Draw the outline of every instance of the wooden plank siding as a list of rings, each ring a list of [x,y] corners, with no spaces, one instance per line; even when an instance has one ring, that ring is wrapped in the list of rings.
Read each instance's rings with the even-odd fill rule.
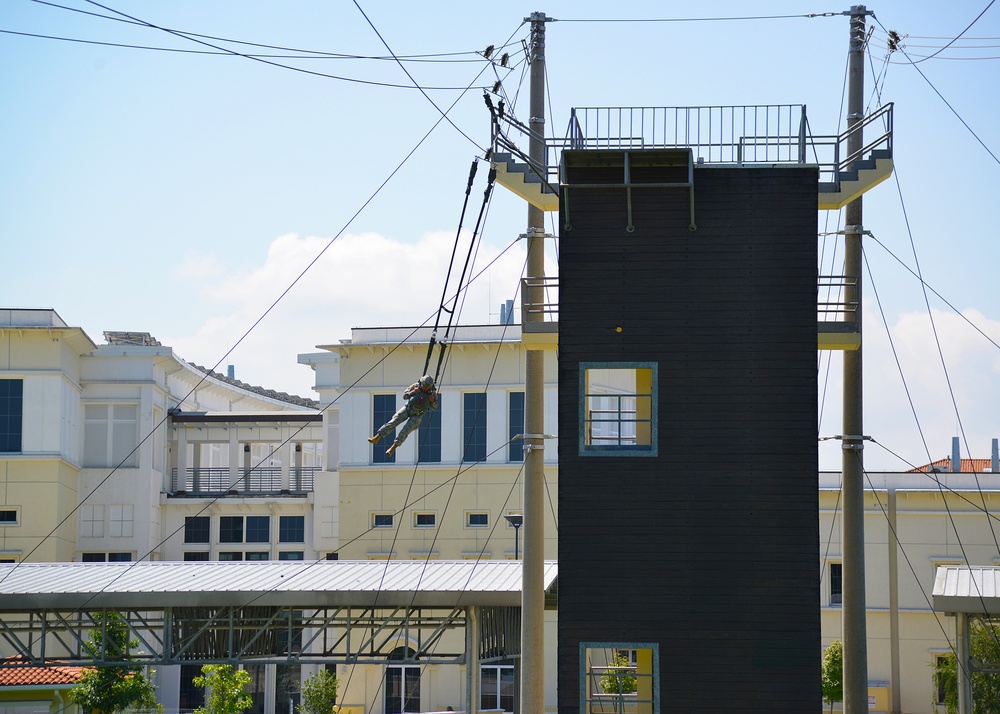
[[[653,642],[659,645],[661,712],[817,712],[821,711],[817,467],[816,272],[816,168],[695,167],[695,231],[689,231],[688,189],[636,187],[632,192],[633,232],[629,232],[624,188],[581,188],[574,184],[621,180],[620,170],[566,166],[560,217],[559,399],[559,713],[579,714],[580,642]],[[580,422],[579,366],[581,362],[655,362],[658,366],[658,456],[580,456],[577,436]],[[676,168],[664,168],[662,179],[646,167],[643,181],[677,181]]]

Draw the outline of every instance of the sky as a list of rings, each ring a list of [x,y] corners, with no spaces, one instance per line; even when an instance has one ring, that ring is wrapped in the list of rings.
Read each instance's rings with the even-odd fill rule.
[[[509,112],[526,122],[528,86],[522,48],[534,10],[555,19],[546,25],[547,135],[564,136],[572,107],[805,104],[813,134],[835,134],[843,128],[850,5],[786,0],[616,3],[561,0],[518,8],[510,3],[375,0],[141,0],[1,0],[0,22],[0,306],[51,308],[102,344],[104,330],[146,331],[195,364],[235,368],[237,379],[310,397],[313,373],[296,356],[351,337],[351,327],[414,325],[434,319],[455,240],[466,251],[481,206],[486,168],[481,162],[461,234],[458,227],[471,163],[485,156],[491,124],[482,93],[499,79]],[[991,440],[1000,436],[1000,298],[993,266],[1000,264],[996,208],[1000,166],[1000,6],[988,0],[935,3],[928,0],[887,0],[870,5],[866,108],[894,102],[894,176],[865,195],[864,333],[866,468],[900,470],[950,455],[952,436],[961,437],[963,456],[989,457]],[[488,207],[460,320],[467,325],[497,322],[502,301],[515,298],[524,260],[525,202],[498,186]],[[841,434],[840,354],[819,352],[820,438]],[[823,440],[819,467],[840,469],[840,442]],[[836,236],[818,237],[821,252],[832,265],[843,252]],[[844,221],[839,212],[818,212],[817,232],[835,231]],[[549,240],[546,273],[557,274],[557,244]],[[889,30],[902,37],[901,49],[888,53]]]

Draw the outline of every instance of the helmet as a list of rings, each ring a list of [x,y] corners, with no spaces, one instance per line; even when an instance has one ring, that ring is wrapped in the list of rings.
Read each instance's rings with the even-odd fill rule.
[[[434,379],[428,375],[423,375],[418,381],[419,387],[426,389],[434,385]]]

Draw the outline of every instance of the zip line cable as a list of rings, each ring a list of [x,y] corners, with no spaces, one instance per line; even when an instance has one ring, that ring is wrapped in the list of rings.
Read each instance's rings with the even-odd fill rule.
[[[435,530],[433,538],[423,562],[417,582],[412,589],[412,594],[409,607],[407,609],[407,613],[412,609],[418,592],[435,547],[441,528],[439,524]],[[401,517],[396,526],[384,569],[383,567],[382,575],[373,597],[373,608],[382,589],[389,566],[389,560],[391,560],[399,535],[403,520]],[[484,389],[488,390],[491,385],[497,362],[499,358],[503,344],[503,339],[506,334],[507,328],[507,323],[503,323],[501,340],[497,347],[489,374],[488,373]],[[404,503],[410,501],[410,495],[415,485],[417,473],[420,465],[419,458],[419,449],[417,455],[417,460],[411,473],[411,476],[404,499]],[[457,486],[457,476],[453,479],[449,479],[451,486],[447,494],[445,504],[442,510],[442,522],[446,516]],[[477,405],[477,409],[472,427],[474,430],[482,415],[482,410],[485,398]],[[463,465],[467,452],[467,448],[463,448],[461,458],[458,467],[460,472]],[[521,469],[515,479],[510,492],[512,492],[518,481],[523,470],[523,463]],[[372,710],[374,710],[374,700],[378,695],[381,687],[381,683],[379,687],[373,695]],[[464,593],[464,589],[459,593],[458,597],[460,600]],[[416,500],[422,501],[426,496]],[[498,520],[494,522],[494,529]],[[504,445],[505,446],[509,444],[510,440]],[[482,551],[485,552],[485,545]],[[353,667],[351,674],[353,677]]]
[[[127,573],[139,562],[144,558],[148,557],[154,552],[156,548],[162,547],[169,539],[178,534],[184,529],[183,524],[161,540],[154,549],[138,560],[133,562],[116,577],[104,585],[101,590],[93,594],[82,604],[77,609],[81,609],[91,602],[94,598]],[[326,411],[348,393],[363,379],[380,365],[394,352],[405,343],[405,339],[395,345],[379,360],[360,376],[346,389],[341,391],[333,400],[328,403],[321,409],[321,413]],[[495,258],[477,274],[476,278],[480,277],[489,268],[501,257],[516,244],[516,241],[511,243]],[[208,510],[222,499],[222,496],[216,496],[204,505],[195,515],[199,515]],[[285,445],[294,439],[305,427],[301,426],[296,430],[279,445],[279,448]],[[243,606],[248,606],[267,593],[262,593]],[[241,481],[249,475],[249,473],[239,479],[230,487],[235,487]],[[262,462],[260,462],[250,470],[251,472],[261,466]],[[16,568],[16,564],[6,576],[5,574],[4,579],[10,575]],[[410,337],[415,334],[417,327],[410,333]],[[296,574],[285,580],[286,583],[290,581],[291,577],[295,577]],[[352,544],[357,538],[353,540],[344,545]],[[320,559],[312,563],[320,562],[324,559]],[[456,478],[462,474],[459,472],[456,476]],[[431,318],[425,319],[424,324]],[[93,494],[97,487],[89,494]],[[309,568],[307,566],[303,571]]]
[[[941,344],[936,325],[930,305],[927,289],[924,284],[916,247],[902,194],[898,171],[893,171],[894,176],[898,191],[905,224],[918,276],[920,277],[921,291],[931,326],[937,351],[956,418],[967,453],[971,453],[971,448],[966,435],[960,412]],[[990,522],[990,530],[998,552],[1000,552],[1000,546],[992,522]],[[978,475],[976,475],[976,481],[985,508],[985,501]],[[925,441],[925,448],[929,464],[932,460]]]
[[[214,371],[226,360],[273,310],[278,304],[298,283],[381,192],[444,120],[443,116],[437,119],[431,127],[338,231],[292,281],[210,369]],[[138,450],[155,432],[169,420],[171,414],[167,413],[141,441],[66,515],[20,562],[27,560],[73,516],[91,496],[95,494]],[[207,373],[179,402],[186,401],[207,378]],[[16,568],[16,564],[0,581],[1,584]],[[455,108],[461,96],[449,106],[448,111]],[[479,77],[481,71],[473,81]]]
[[[460,134],[481,151],[486,151],[482,147],[459,127],[454,122],[448,115],[448,112],[443,111],[434,101],[422,88],[402,62],[396,59],[397,64],[403,71],[413,84],[441,116],[444,119]],[[383,44],[388,52],[395,58],[395,54],[376,26],[375,26],[361,7],[357,0],[353,0],[355,6]],[[480,76],[485,68],[476,77]]]
[[[888,326],[887,319],[883,310],[881,304],[867,260],[867,255],[862,251],[869,276],[878,307],[883,320],[894,358],[895,358],[900,375],[917,427],[929,464],[933,461],[928,450],[927,443],[914,406],[910,394],[898,357]],[[971,567],[971,563],[956,522],[954,516],[938,480],[939,484],[939,490],[949,523],[950,523],[963,558],[964,562]],[[988,517],[987,520],[996,550],[1000,553],[1000,544],[997,540],[997,536],[994,528],[992,519]],[[980,498],[981,498],[983,509],[988,515],[988,510],[985,497],[977,474],[975,478]],[[979,590],[978,584],[976,585],[977,593],[981,603],[985,607],[982,594]],[[937,342],[937,334],[935,330],[935,341]],[[949,383],[949,390],[951,390],[950,381]],[[1000,646],[1000,641],[997,642],[998,646]]]
[[[907,566],[929,610],[933,614],[936,623],[952,652],[957,654],[955,646],[931,600],[924,589],[911,560],[898,536],[897,532],[871,480],[869,472],[865,470],[862,464],[862,470],[869,485],[870,490],[884,517],[893,539]],[[970,673],[962,663],[963,671],[967,677]],[[854,457],[860,460],[860,456],[855,452]],[[979,601],[983,603],[982,594]]]
[[[873,239],[887,254],[895,260],[924,286],[928,290],[938,298],[954,312],[957,316],[961,318],[971,327],[996,348],[1000,350],[1000,344],[986,333],[977,325],[931,285],[923,281],[919,275],[896,255],[883,243],[874,235],[868,236]]]

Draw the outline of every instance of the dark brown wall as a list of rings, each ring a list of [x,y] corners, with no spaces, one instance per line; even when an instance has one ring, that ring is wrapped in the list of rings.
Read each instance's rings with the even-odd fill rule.
[[[690,231],[687,189],[635,188],[632,197],[634,232],[628,232],[624,188],[569,188],[560,214],[559,413],[559,712],[579,713],[580,642],[659,642],[662,711],[819,712],[821,707],[817,488],[816,275],[817,174],[815,168],[695,168],[695,231]],[[580,361],[656,361],[659,367],[658,457],[579,456],[578,451]],[[569,183],[621,180],[621,170],[582,167],[568,172]],[[664,181],[678,176],[675,170],[663,170]],[[644,180],[656,180],[656,169],[649,169]]]

